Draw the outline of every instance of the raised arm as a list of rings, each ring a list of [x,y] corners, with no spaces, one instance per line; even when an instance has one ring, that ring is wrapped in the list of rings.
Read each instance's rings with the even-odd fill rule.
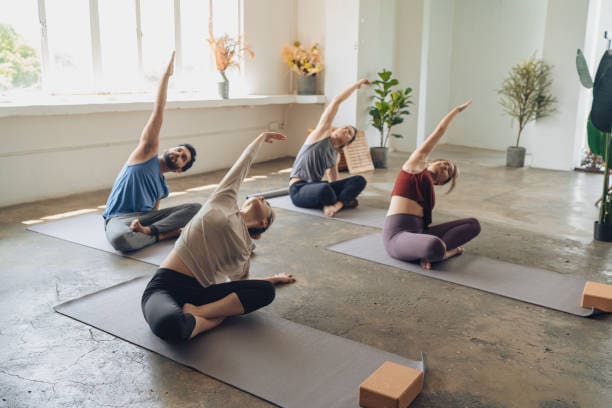
[[[128,159],[128,164],[136,164],[147,161],[158,154],[159,146],[159,135],[163,120],[163,116],[167,97],[167,91],[169,79],[172,75],[174,70],[174,62],[175,52],[173,52],[167,67],[164,73],[159,86],[154,108],[144,128],[140,137],[139,143],[135,149],[130,155]]]
[[[425,163],[428,157],[447,130],[450,124],[457,115],[468,107],[473,102],[470,100],[453,108],[439,123],[436,128],[427,138],[409,157],[402,167],[406,171],[410,171],[418,169]]]
[[[361,87],[361,86],[370,84],[369,80],[365,79],[361,79],[344,90],[338,95],[334,97],[321,116],[316,128],[310,134],[306,140],[306,143],[313,143],[324,138],[324,137],[328,136],[330,130],[334,119],[338,111],[339,107],[347,98],[351,96],[353,92]]]
[[[271,143],[276,140],[286,140],[286,136],[282,134],[274,132],[263,132],[252,142],[247,146],[241,155],[229,171],[225,175],[212,195],[209,201],[223,201],[223,205],[229,206],[236,204],[238,191],[243,180],[246,176],[250,168],[252,163],[258,152],[260,147],[264,143]]]

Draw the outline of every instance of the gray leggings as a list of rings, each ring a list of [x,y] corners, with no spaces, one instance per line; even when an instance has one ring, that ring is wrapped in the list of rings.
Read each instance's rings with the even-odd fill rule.
[[[158,241],[158,234],[176,230],[185,226],[198,211],[202,205],[198,203],[189,203],[157,210],[153,210],[148,212],[138,212],[118,215],[108,218],[105,223],[105,228],[106,236],[109,242],[116,250],[124,252],[134,251],[153,244]],[[149,226],[152,230],[151,235],[133,231],[129,228],[134,219],[138,219],[143,226]]]
[[[386,217],[383,232],[383,240],[386,251],[394,258],[406,261],[427,260],[431,262],[435,262],[443,260],[446,251],[456,248],[468,242],[478,235],[481,229],[478,220],[471,218],[457,220],[424,228],[422,217],[409,214],[395,214]]]

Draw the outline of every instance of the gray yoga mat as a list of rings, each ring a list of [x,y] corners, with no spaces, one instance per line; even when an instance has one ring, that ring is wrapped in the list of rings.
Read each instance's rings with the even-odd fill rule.
[[[424,361],[415,361],[311,328],[294,323],[263,311],[258,311],[248,315],[228,319],[216,328],[180,345],[171,345],[158,338],[151,332],[142,315],[140,304],[141,295],[150,277],[144,276],[57,306],[55,310],[60,313],[187,366],[270,402],[283,407],[330,408],[358,407],[358,389],[361,382],[386,361],[391,361],[424,371]]]
[[[100,250],[149,263],[154,265],[159,266],[165,258],[171,251],[174,245],[174,240],[168,240],[159,242],[153,245],[134,252],[124,253],[115,250],[107,241],[104,229],[104,219],[100,214],[94,213],[91,213],[82,215],[30,226],[28,230]]]
[[[268,202],[274,207],[302,213],[334,220],[347,222],[367,226],[379,228],[383,227],[386,214],[386,209],[375,208],[366,206],[360,204],[357,208],[342,210],[337,213],[334,217],[326,217],[322,210],[296,207],[291,201],[289,196],[270,198]]]
[[[381,234],[377,233],[364,236],[330,246],[329,250],[397,268],[433,278],[442,280],[500,295],[576,315],[586,317],[597,313],[592,309],[579,306],[586,279],[535,268],[526,267],[484,257],[477,256],[466,253],[443,262],[434,264],[430,271],[423,270],[418,263],[404,262],[390,257],[384,248]]]

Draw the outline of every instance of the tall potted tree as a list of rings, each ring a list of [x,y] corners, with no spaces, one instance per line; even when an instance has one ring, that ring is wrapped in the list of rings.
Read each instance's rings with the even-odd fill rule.
[[[512,67],[498,92],[501,96],[499,103],[507,114],[518,122],[518,131],[515,145],[507,148],[506,163],[507,167],[523,167],[526,149],[519,145],[521,134],[528,123],[548,116],[555,111],[556,98],[551,95],[550,88],[552,84],[551,72],[553,67],[533,56],[527,60]]]
[[[595,202],[599,207],[599,218],[594,224],[594,239],[606,242],[612,242],[612,188],[610,184],[610,171],[612,159],[612,50],[608,49],[604,53],[599,64],[594,81],[592,79],[582,52],[578,50],[576,62],[578,72],[581,83],[587,88],[593,88],[593,101],[587,124],[588,143],[591,152],[604,157],[604,175],[602,197]]]
[[[369,108],[369,114],[371,118],[371,125],[379,131],[380,135],[380,143],[378,147],[373,147],[370,149],[373,162],[376,168],[387,168],[388,150],[387,146],[390,136],[402,138],[402,134],[391,133],[392,127],[401,123],[405,120],[401,117],[410,114],[408,107],[412,103],[411,98],[412,89],[408,88],[402,89],[398,87],[399,81],[393,76],[391,71],[385,69],[377,73],[378,79],[372,82],[374,94],[373,103]]]

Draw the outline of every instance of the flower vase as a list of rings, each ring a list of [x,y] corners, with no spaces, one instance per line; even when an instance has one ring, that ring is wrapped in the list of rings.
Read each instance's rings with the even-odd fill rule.
[[[305,76],[301,75],[297,77],[297,95],[312,95],[316,94],[316,86],[317,84],[316,79],[317,79],[315,75]]]
[[[223,99],[228,99],[229,95],[229,81],[226,76],[224,72],[220,71],[221,77],[222,75],[222,80],[218,82],[218,88],[219,96]]]

